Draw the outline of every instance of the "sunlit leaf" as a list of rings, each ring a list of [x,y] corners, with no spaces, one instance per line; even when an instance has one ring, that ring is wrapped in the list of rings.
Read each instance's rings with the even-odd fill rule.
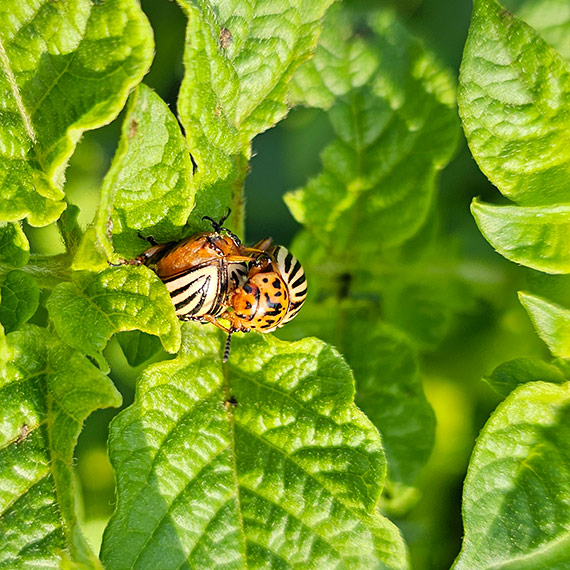
[[[531,268],[549,273],[568,273],[570,213],[565,204],[570,200],[570,152],[566,141],[570,120],[570,63],[551,47],[529,26],[517,18],[494,0],[476,0],[460,74],[459,107],[469,146],[481,169],[505,196],[516,202],[519,206],[493,206],[474,201],[472,211],[484,236],[506,258]],[[521,293],[520,298],[542,338],[555,355],[569,355],[565,330],[568,319],[567,310],[547,299]]]
[[[381,433],[388,463],[388,476],[392,482],[411,485],[420,469],[427,461],[434,443],[435,423],[433,411],[424,394],[415,350],[406,335],[394,328],[376,319],[374,305],[361,302],[355,302],[332,300],[325,303],[319,303],[309,300],[298,317],[283,330],[280,336],[290,338],[316,335],[336,345],[346,358],[354,373],[357,388],[356,403],[367,415]]]
[[[505,0],[504,5],[519,17],[539,32],[544,39],[564,56],[570,60],[570,43],[568,39],[570,32],[570,6],[566,0]]]
[[[61,568],[68,559],[70,564],[81,564],[81,568],[101,568],[100,564],[87,545],[80,532],[75,513],[72,471],[73,450],[84,420],[94,409],[120,405],[122,399],[110,381],[83,356],[59,341],[44,329],[28,325],[22,330],[7,335],[9,355],[7,366],[0,369],[0,391],[2,398],[0,417],[0,479],[2,483],[0,494],[0,524],[2,539],[0,546],[0,565],[4,568]]]
[[[111,429],[110,450],[118,481],[118,506],[103,539],[103,562],[108,569],[132,567],[135,563],[147,567],[176,568],[183,564],[202,568],[295,567],[406,568],[404,545],[395,527],[375,511],[386,466],[378,432],[353,403],[354,385],[349,368],[332,348],[314,338],[291,344],[253,333],[235,338],[227,369],[221,365],[224,337],[210,327],[186,324],[181,353],[175,360],[150,366],[139,381],[135,403],[116,418]]]
[[[156,275],[145,267],[125,267],[110,268],[96,275],[90,275],[74,283],[62,283],[54,289],[47,303],[50,316],[60,337],[70,345],[96,358],[101,362],[100,352],[115,332],[137,329],[158,336],[166,350],[173,353],[178,350],[180,343],[180,327],[168,292]]]
[[[570,459],[567,452],[567,443],[570,438],[570,383],[560,385],[536,382],[518,387],[497,409],[479,435],[471,460],[464,490],[463,512],[465,532],[463,548],[453,570],[489,569],[532,570],[540,568],[562,570],[570,565],[570,505],[567,499],[570,493]]]
[[[100,127],[114,118],[124,105],[129,90],[139,82],[150,65],[153,52],[152,32],[137,0],[117,0],[110,2],[94,2],[87,0],[72,0],[65,2],[4,0],[0,7],[0,94],[2,117],[0,132],[0,168],[3,197],[0,207],[0,218],[13,222],[26,216],[32,225],[45,225],[57,219],[64,208],[62,185],[65,167],[83,130]]]
[[[565,141],[570,121],[570,64],[545,42],[534,30],[505,10],[494,0],[477,0],[461,67],[459,93],[459,107],[468,143],[480,168],[505,196],[524,206],[551,205],[568,202],[570,198],[570,151]]]
[[[564,204],[546,207],[493,206],[474,199],[471,209],[481,232],[493,247],[507,259],[534,269],[550,273],[570,273],[570,207]]]
[[[519,298],[522,304],[527,311],[539,335],[548,346],[553,355],[564,358],[570,358],[570,309],[538,296],[523,292],[519,292]]]
[[[15,223],[0,223],[0,263],[14,267],[20,267],[26,265],[29,259],[29,244],[27,238],[19,224]]]
[[[283,118],[288,112],[288,94],[287,83],[298,66],[311,55],[318,37],[320,20],[332,0],[314,0],[310,3],[299,0],[275,0],[245,3],[238,0],[229,1],[179,0],[188,18],[184,59],[185,73],[178,102],[178,110],[196,166],[197,204],[188,224],[195,230],[203,228],[202,215],[218,218],[224,215],[228,205],[232,204],[234,225],[240,225],[242,213],[241,189],[247,173],[251,139]]]
[[[194,203],[194,190],[192,182],[192,162],[177,120],[163,100],[149,88],[142,83],[131,97],[123,124],[119,146],[110,169],[103,183],[100,207],[94,228],[87,232],[73,267],[93,269],[94,256],[100,251],[100,260],[95,267],[102,268],[106,266],[106,259],[118,260],[115,250],[124,258],[133,258],[149,245],[138,235],[151,236],[160,244],[177,239]]]

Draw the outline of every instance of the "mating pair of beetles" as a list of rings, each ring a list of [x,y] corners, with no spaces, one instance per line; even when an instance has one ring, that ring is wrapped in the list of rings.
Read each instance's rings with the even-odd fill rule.
[[[223,360],[228,361],[231,333],[248,331],[272,332],[294,318],[306,299],[307,287],[304,271],[300,263],[285,247],[273,244],[272,238],[265,238],[252,247],[245,247],[239,238],[223,225],[229,214],[230,210],[218,223],[208,217],[203,218],[211,223],[213,231],[200,233],[178,242],[156,244],[149,238],[153,246],[128,263],[149,266],[164,283],[169,292],[179,319],[208,322],[229,333]],[[222,324],[220,318],[229,322],[229,326]]]

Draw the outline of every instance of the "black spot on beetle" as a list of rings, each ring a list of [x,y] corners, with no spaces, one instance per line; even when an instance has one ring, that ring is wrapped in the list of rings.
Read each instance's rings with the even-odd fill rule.
[[[273,301],[268,293],[264,293],[266,302],[268,308],[273,309],[277,308],[281,308],[281,303],[277,301]]]
[[[282,288],[281,287],[281,280],[277,278],[276,278],[272,284],[272,286],[278,289]]]
[[[276,309],[270,311],[266,311],[265,315],[266,314],[268,316],[279,316],[282,312],[282,308],[280,304],[279,304]]]
[[[266,283],[268,283],[268,278],[263,278],[263,282]]]
[[[252,308],[252,304],[248,301],[246,303],[246,309],[250,309]]]

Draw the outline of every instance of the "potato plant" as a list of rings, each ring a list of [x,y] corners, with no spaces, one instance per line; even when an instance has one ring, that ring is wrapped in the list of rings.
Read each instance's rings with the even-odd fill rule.
[[[570,11],[565,0],[475,0],[458,78],[411,30],[396,8],[382,2],[315,0],[177,0],[186,28],[182,54],[183,74],[171,106],[144,79],[161,47],[138,0],[3,0],[0,6],[0,394],[0,568],[213,569],[263,568],[368,569],[562,569],[570,567],[570,188],[570,43]],[[290,112],[319,118],[329,138],[320,153],[320,170],[284,194],[284,202],[301,229],[288,246],[304,264],[310,297],[296,319],[275,334],[235,333],[228,363],[222,361],[226,336],[210,324],[179,321],[165,285],[149,267],[122,264],[147,249],[146,236],[164,244],[210,229],[206,216],[219,220],[230,208],[229,228],[244,238],[246,229],[244,186],[252,165],[254,139],[286,119]],[[82,507],[89,503],[76,446],[88,417],[98,409],[121,408],[109,425],[107,449],[115,480],[114,498],[95,533]],[[465,149],[464,138],[479,170],[493,186],[471,201],[471,214],[489,247],[481,259],[460,245],[465,225],[453,223],[454,195],[468,180],[456,171],[451,191],[440,192],[442,172]],[[80,221],[89,184],[72,191],[73,158],[93,131],[116,120],[121,124],[116,150],[97,192],[97,210],[89,224]],[[52,227],[61,243],[57,253],[43,253],[36,237],[37,227]],[[120,372],[136,370],[136,391],[132,400]],[[450,502],[454,477],[463,480],[461,505]],[[300,121],[298,141],[312,137],[316,123]],[[464,410],[474,415],[471,432],[465,426]],[[288,158],[287,167],[294,171],[302,156]],[[452,528],[462,543],[446,542]]]

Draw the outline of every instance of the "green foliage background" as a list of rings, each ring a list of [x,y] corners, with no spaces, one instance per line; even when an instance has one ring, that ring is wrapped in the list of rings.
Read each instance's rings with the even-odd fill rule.
[[[319,550],[321,567],[329,567],[339,558],[373,568],[374,553],[365,549],[398,542],[393,526],[384,518],[361,509],[378,500],[380,474],[389,473],[380,501],[381,511],[402,531],[413,569],[449,568],[463,547],[456,568],[521,567],[517,557],[533,552],[525,567],[566,568],[569,520],[564,504],[568,463],[559,449],[569,444],[566,358],[570,357],[567,242],[555,240],[568,225],[565,146],[568,112],[552,113],[551,152],[547,199],[532,201],[546,179],[524,171],[528,156],[509,164],[508,177],[476,119],[501,113],[502,93],[493,86],[505,80],[519,97],[536,91],[501,75],[480,86],[481,69],[463,64],[458,105],[471,152],[458,125],[452,94],[470,24],[470,0],[406,0],[393,3],[401,22],[370,16],[355,37],[349,28],[340,42],[335,33],[344,23],[332,10],[320,41],[327,47],[295,76],[291,93],[298,106],[275,127],[255,137],[248,171],[249,141],[286,112],[277,95],[257,116],[253,101],[226,97],[222,114],[228,118],[223,142],[210,138],[205,118],[217,113],[202,92],[203,107],[186,106],[179,112],[182,125],[198,135],[188,143],[199,165],[207,165],[213,156],[221,165],[216,173],[202,168],[194,179],[199,193],[187,227],[198,230],[202,214],[216,216],[234,199],[233,227],[239,227],[241,205],[229,180],[245,180],[245,241],[251,243],[268,235],[292,248],[312,275],[310,299],[299,317],[275,336],[295,342],[313,334],[338,348],[357,379],[356,404],[369,420],[351,403],[349,367],[325,344],[311,339],[285,346],[270,337],[235,343],[229,367],[240,402],[233,427],[244,442],[256,442],[259,417],[277,417],[280,412],[260,371],[305,353],[320,355],[314,382],[302,363],[291,364],[295,385],[278,387],[306,402],[307,421],[322,414],[329,400],[337,405],[322,433],[335,432],[348,456],[362,457],[362,483],[346,489],[324,470],[307,482],[353,533],[353,542],[338,540],[333,551]],[[203,29],[186,30],[187,14],[197,9],[195,3],[141,0],[155,34],[156,54],[144,84],[113,123],[83,135],[66,171],[66,193],[72,205],[58,224],[69,250],[77,253],[74,269],[103,269],[55,286],[45,308],[43,284],[59,278],[57,265],[33,278],[21,268],[30,256],[25,247],[9,253],[15,267],[2,280],[0,318],[7,333],[27,321],[44,327],[50,321],[84,373],[86,407],[73,418],[63,394],[56,417],[69,424],[70,435],[63,448],[70,453],[82,419],[98,406],[118,404],[118,395],[110,382],[93,389],[90,383],[107,371],[123,397],[122,410],[133,404],[136,379],[140,381],[136,403],[112,426],[112,461],[120,475],[118,509],[109,526],[102,558],[111,568],[135,562],[113,559],[129,529],[129,509],[143,513],[138,487],[147,484],[150,465],[185,489],[191,482],[139,444],[154,420],[143,410],[164,407],[164,421],[183,422],[183,411],[171,402],[224,397],[224,371],[212,364],[206,379],[190,390],[184,383],[184,374],[203,375],[202,357],[219,353],[220,337],[198,329],[179,335],[168,296],[157,279],[144,268],[107,269],[106,259],[117,255],[107,237],[107,219],[113,214],[115,249],[125,258],[141,251],[139,233],[153,227],[157,239],[169,239],[183,225],[195,199],[189,189],[193,167],[176,122],[155,92],[175,111],[185,63],[189,70],[181,93],[191,101],[193,84],[208,84],[189,52],[183,56],[186,35],[208,39]],[[74,452],[84,534],[96,553],[116,504],[114,475],[107,453],[109,423],[119,409],[95,410],[87,419]],[[561,93],[567,86],[569,12],[564,2],[511,0],[504,4],[534,26],[559,53],[537,42],[531,28],[516,29],[516,40],[536,46],[535,59],[561,67]],[[499,487],[505,472],[539,505],[542,498],[531,477],[517,471],[518,459],[552,483],[553,505],[547,513],[519,507],[520,495],[481,497],[491,480]],[[20,340],[35,357],[13,373],[19,378],[38,373],[45,360],[63,386],[74,385],[65,375],[61,341],[47,340],[37,331]],[[260,458],[253,454],[236,458],[244,490],[242,515],[253,520],[265,507],[260,497],[271,492],[271,481],[254,482]],[[159,224],[130,198],[129,190],[144,184],[175,188],[158,195],[169,211]],[[55,223],[39,229],[23,223],[32,254],[65,255]],[[501,11],[492,0],[479,1],[473,26],[501,43]],[[414,196],[405,210],[371,202],[368,196],[383,185]],[[219,476],[215,488],[229,488],[230,459],[215,454],[215,443],[205,441]],[[46,216],[56,217],[58,171],[45,181]],[[219,531],[218,554],[228,567],[239,541]],[[517,526],[538,528],[535,538],[515,537],[521,551],[502,551]],[[319,72],[333,61],[354,71],[345,84]],[[394,139],[386,140],[366,128],[379,118],[396,125]],[[44,166],[71,151],[67,140],[53,148],[45,141]],[[213,418],[196,409],[196,422],[206,433],[213,421],[225,433],[223,416]],[[200,477],[202,458],[187,451],[187,463],[175,467]],[[177,546],[159,520],[151,525],[176,558]],[[143,491],[159,513],[162,493],[150,483]],[[485,528],[488,509],[500,514],[505,528]],[[267,408],[260,412],[247,398],[255,390],[263,391]],[[383,562],[396,566],[404,553],[387,546]],[[77,558],[89,567],[91,555],[76,536]],[[369,15],[379,3],[351,2],[351,9]],[[133,304],[125,311],[121,299],[101,294],[126,290]],[[278,472],[281,468],[280,439],[268,453]],[[397,73],[408,64],[415,76],[402,88]],[[175,442],[157,438],[155,450],[178,452]],[[475,38],[466,46],[485,64],[485,51]],[[418,174],[409,188],[397,186],[407,168]],[[161,150],[144,144],[159,128],[163,136]],[[204,551],[196,553],[196,565],[219,567]],[[80,242],[73,228],[75,214],[82,229],[95,220]],[[30,444],[29,461],[43,462],[41,449]],[[377,386],[378,369],[393,381],[388,387]],[[356,172],[336,167],[350,165],[356,155],[362,170]],[[418,104],[398,113],[400,102],[417,98]],[[218,61],[219,91],[228,71]],[[351,438],[354,425],[366,435],[365,442]],[[306,535],[297,528],[289,530],[292,542]],[[130,161],[143,147],[145,164]],[[187,192],[187,209],[180,208],[179,192]],[[515,157],[515,136],[504,144]],[[504,454],[506,464],[497,466],[493,454]],[[154,310],[139,310],[150,295]],[[242,371],[262,377],[255,386]],[[133,448],[140,454],[140,463],[130,464]],[[549,538],[559,537],[556,548],[544,547]],[[551,464],[566,466],[554,475],[548,471]],[[220,528],[236,514],[221,514]],[[0,236],[18,247],[18,236]],[[541,453],[533,454],[534,440],[541,441]],[[317,461],[331,460],[326,447]],[[290,478],[305,481],[301,468]],[[273,538],[254,528],[261,541]],[[381,428],[381,444],[371,424]],[[30,503],[22,517],[39,507]],[[485,94],[470,90],[470,80]],[[486,127],[497,136],[492,119]],[[98,324],[86,332],[84,322]],[[200,501],[189,491],[187,501]]]

